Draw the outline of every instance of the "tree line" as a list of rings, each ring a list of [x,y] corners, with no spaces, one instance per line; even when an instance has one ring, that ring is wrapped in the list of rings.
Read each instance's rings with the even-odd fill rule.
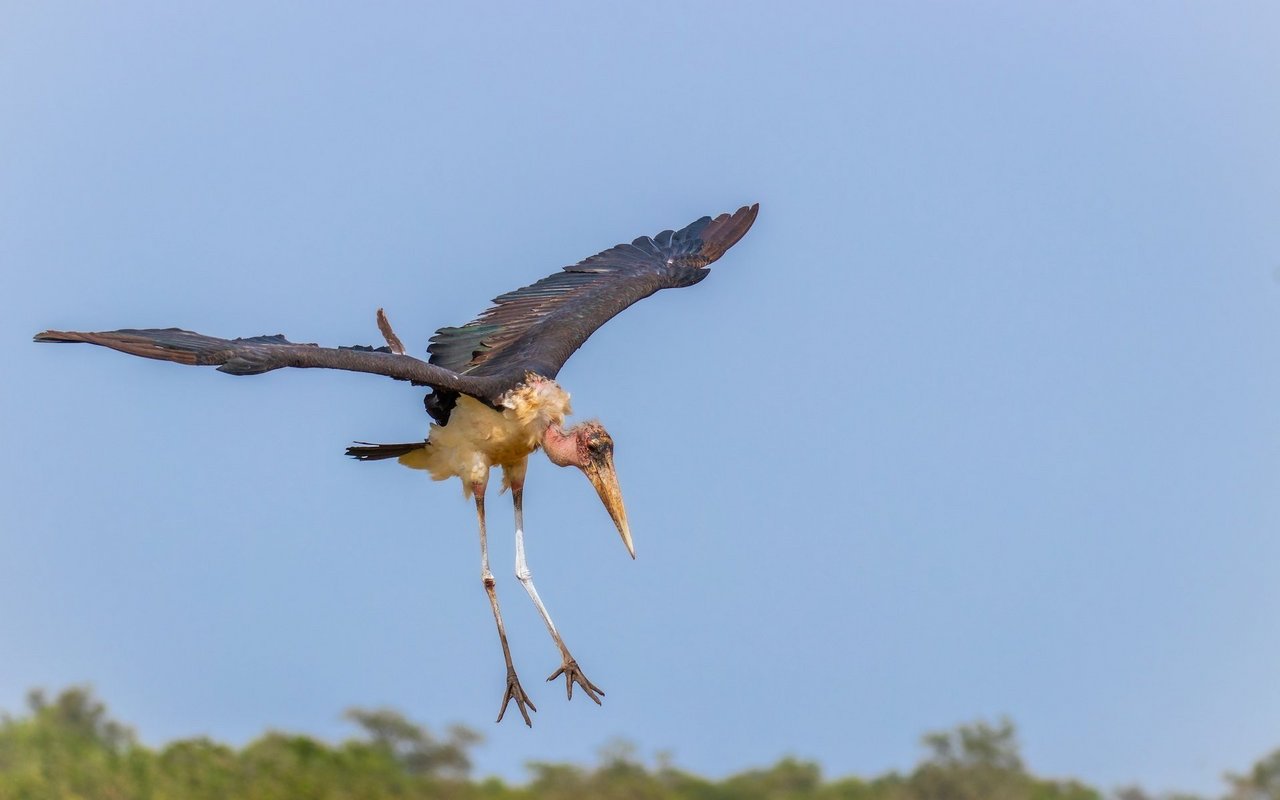
[[[1104,791],[1077,781],[1037,777],[1023,764],[1013,723],[982,721],[923,736],[924,755],[911,772],[827,779],[815,762],[786,757],[770,767],[745,771],[720,780],[710,780],[661,759],[646,765],[630,744],[616,741],[603,749],[595,765],[530,762],[528,782],[514,786],[496,778],[472,779],[470,752],[483,740],[479,732],[457,725],[438,734],[390,709],[352,709],[346,715],[358,734],[335,744],[303,735],[270,732],[238,749],[206,738],[181,739],[157,748],[144,747],[130,728],[111,718],[104,704],[86,687],[71,687],[51,698],[42,691],[29,692],[25,713],[0,716],[0,800],[435,800],[1207,800],[1191,795],[1150,795],[1137,786]],[[1228,774],[1222,800],[1280,800],[1280,748],[1243,774]]]

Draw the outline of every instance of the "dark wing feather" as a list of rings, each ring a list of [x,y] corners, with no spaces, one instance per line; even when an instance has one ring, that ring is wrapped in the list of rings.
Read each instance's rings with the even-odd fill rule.
[[[566,361],[596,329],[627,307],[661,289],[691,286],[706,277],[709,266],[746,233],[757,216],[758,204],[713,218],[703,217],[678,232],[669,230],[613,247],[521,289],[501,295],[477,319],[461,327],[441,328],[431,340],[430,363],[469,376],[500,376],[508,382],[521,379],[527,370],[553,379]]]
[[[104,346],[133,355],[190,365],[216,366],[219,371],[237,375],[255,375],[284,367],[337,369],[382,375],[442,390],[467,394],[493,405],[503,390],[498,381],[479,377],[461,376],[452,371],[409,356],[390,353],[389,348],[354,347],[326,348],[313,344],[292,343],[281,335],[231,339],[221,339],[175,328],[99,332],[44,331],[33,338],[38,342],[82,342]]]

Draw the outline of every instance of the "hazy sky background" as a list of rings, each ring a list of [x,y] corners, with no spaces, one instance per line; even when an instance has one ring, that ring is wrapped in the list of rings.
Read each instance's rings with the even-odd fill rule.
[[[613,735],[715,776],[798,753],[837,774],[911,767],[924,731],[1008,713],[1018,724],[1033,769],[1100,783],[1210,791],[1280,743],[1280,10],[1272,3],[629,4],[74,4],[0,4],[0,438],[6,449],[0,480],[0,708],[18,710],[25,689],[87,681],[151,742],[202,733],[242,743],[271,726],[337,738],[352,732],[339,715],[349,705],[391,705],[434,726],[459,720],[486,733],[478,769],[519,779],[526,759],[587,759]],[[31,344],[40,329],[181,326],[221,336],[273,333],[326,344],[378,343],[373,311],[384,305],[404,342],[420,354],[434,328],[468,321],[494,297],[610,245],[759,201],[758,224],[700,286],[647,299],[598,332],[560,375],[580,417],[599,417],[611,430],[639,557],[632,563],[587,482],[535,456],[527,492],[528,555],[543,596],[587,674],[608,692],[603,709],[542,682],[560,660],[512,573],[510,503],[492,501],[492,552],[517,665],[539,709],[532,732],[512,718],[494,727],[505,672],[479,574],[473,509],[455,483],[433,485],[419,472],[342,458],[350,440],[403,441],[426,433],[420,390],[375,376],[299,371],[242,379],[88,348]]]

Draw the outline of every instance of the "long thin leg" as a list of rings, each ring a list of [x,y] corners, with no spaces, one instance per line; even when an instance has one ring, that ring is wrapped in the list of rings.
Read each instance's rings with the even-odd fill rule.
[[[496,582],[489,566],[484,502],[485,482],[476,481],[472,483],[477,509],[482,557],[482,581],[489,599],[495,620],[507,668],[507,684],[500,711],[496,721],[501,722],[510,701],[514,699],[527,726],[531,727],[531,720],[526,706],[536,712],[536,708],[527,696],[519,682],[513,663],[498,602],[496,591]]]
[[[591,683],[581,671],[576,661],[570,653],[557,630],[535,587],[525,558],[522,508],[523,480],[511,480],[511,488],[515,512],[515,522],[516,526],[515,541],[516,562],[515,567],[516,576],[523,586],[542,617],[550,634],[562,655],[562,666],[546,680],[552,681],[563,674],[566,679],[566,691],[568,700],[572,698],[574,683],[578,684],[591,700],[600,705],[599,697],[605,694],[603,690]]]

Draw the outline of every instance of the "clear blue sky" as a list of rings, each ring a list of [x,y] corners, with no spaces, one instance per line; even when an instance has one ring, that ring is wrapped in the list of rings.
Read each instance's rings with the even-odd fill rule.
[[[585,759],[615,735],[714,775],[798,753],[838,774],[910,767],[922,732],[1000,713],[1016,719],[1033,768],[1096,782],[1208,791],[1280,742],[1280,55],[1275,4],[774,4],[492,4],[339,6],[257,3],[4,3],[0,28],[0,406],[0,552],[0,707],[16,710],[27,687],[88,681],[151,741],[202,733],[241,742],[272,726],[339,738],[346,706],[389,704],[434,725],[460,720],[487,733],[480,770],[518,778],[527,759]],[[617,242],[760,201],[757,226],[698,287],[648,299],[602,329],[560,374],[581,417],[598,417],[611,429],[640,559],[630,561],[588,484],[538,458],[528,488],[529,557],[542,593],[588,675],[609,693],[601,709],[540,682],[559,659],[511,573],[510,505],[493,502],[493,550],[517,664],[540,710],[534,729],[494,724],[504,670],[480,582],[473,512],[455,484],[432,484],[420,473],[341,457],[349,440],[402,441],[425,433],[420,390],[373,376],[302,371],[242,379],[88,348],[32,345],[38,329],[179,326],[225,336],[273,333],[329,344],[377,342],[373,311],[384,305],[405,342],[420,353],[435,327],[466,322],[493,297]]]

